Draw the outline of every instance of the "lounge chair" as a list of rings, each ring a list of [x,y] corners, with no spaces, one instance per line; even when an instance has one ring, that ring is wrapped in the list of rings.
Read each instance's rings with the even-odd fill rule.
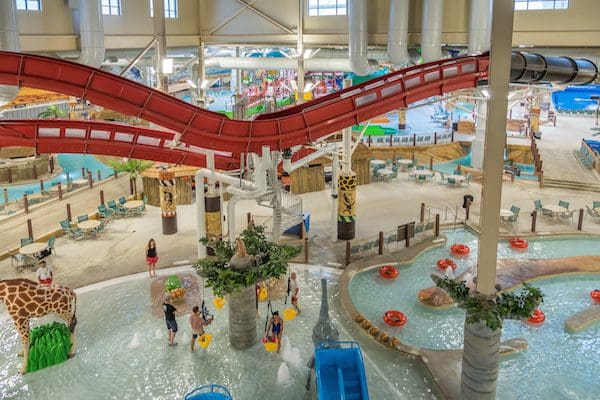
[[[81,215],[77,217],[78,224],[80,222],[87,221],[89,218],[87,214],[83,215]]]
[[[600,201],[593,201],[592,209],[593,208],[600,208]]]
[[[593,222],[598,223],[600,223],[600,212],[599,212],[592,208],[586,205],[587,213],[589,215]]]
[[[569,205],[570,203],[565,201],[559,200],[559,206],[561,207],[565,207],[563,208],[569,209]]]
[[[47,249],[50,250],[51,254],[54,253],[52,254],[56,255],[55,248],[55,241],[57,240],[53,236],[49,238],[47,244]]]
[[[10,255],[11,259],[11,267],[16,269],[17,272],[21,272],[26,266],[26,264],[27,260],[25,256],[17,251],[12,252],[8,249],[8,254]]]
[[[569,219],[573,224],[573,216],[577,210],[569,210],[571,211],[566,211],[559,214],[558,216],[561,221],[568,222]]]
[[[519,214],[520,210],[520,208],[513,205],[510,210],[513,214]]]
[[[542,211],[543,206],[541,200],[535,200],[534,203],[535,209],[538,213]]]
[[[20,239],[21,246],[19,247],[23,247],[29,244],[33,243],[33,238],[31,237],[27,237],[29,238],[24,238]]]

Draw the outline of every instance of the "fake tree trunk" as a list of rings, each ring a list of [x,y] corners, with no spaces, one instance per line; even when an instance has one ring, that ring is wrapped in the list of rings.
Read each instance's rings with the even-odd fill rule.
[[[229,332],[230,344],[236,349],[245,349],[250,347],[256,343],[257,339],[257,327],[255,303],[255,298],[256,294],[254,285],[252,285],[231,293],[229,296]]]
[[[502,332],[501,327],[494,332],[482,322],[474,323],[469,323],[465,322],[464,335],[464,345],[462,365],[461,390],[461,400],[494,400],[496,397],[496,392],[499,363],[499,354],[501,334]]]

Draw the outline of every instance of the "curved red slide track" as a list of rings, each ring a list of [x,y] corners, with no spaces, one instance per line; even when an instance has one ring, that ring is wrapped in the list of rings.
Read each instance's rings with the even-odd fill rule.
[[[205,150],[194,146],[180,145],[176,147],[172,147],[173,132],[156,130],[108,122],[76,120],[0,120],[0,147],[15,146],[27,146],[36,148],[37,153],[73,153],[107,155],[141,159],[193,166],[206,166]],[[227,170],[237,168],[240,162],[229,152],[215,151],[215,168]]]
[[[0,51],[0,84],[16,85],[50,90],[86,99],[95,104],[129,115],[136,116],[174,131],[164,133],[173,138],[176,132],[180,135],[179,141],[186,145],[232,153],[232,163],[240,153],[259,152],[262,146],[267,145],[273,150],[280,150],[308,143],[339,130],[432,96],[476,86],[478,80],[486,79],[489,61],[487,54],[436,61],[400,70],[318,99],[275,113],[262,115],[253,121],[232,120],[224,115],[202,109],[135,82],[94,68],[64,60],[35,55]],[[59,150],[61,142],[67,143],[85,142],[84,138],[77,138],[60,136],[43,140],[43,146]],[[135,151],[151,152],[147,145],[136,141],[131,143]],[[122,145],[112,136],[104,140],[122,151]],[[13,124],[23,124],[27,121],[3,122],[4,133]],[[32,121],[41,127],[46,121]],[[93,143],[79,143],[78,147],[87,146]],[[94,143],[90,151],[94,149],[100,143]],[[65,127],[68,121],[61,122]]]

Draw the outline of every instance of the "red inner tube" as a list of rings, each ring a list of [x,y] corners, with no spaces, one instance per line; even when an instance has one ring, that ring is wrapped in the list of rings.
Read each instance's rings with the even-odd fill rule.
[[[509,239],[509,242],[511,246],[511,247],[519,249],[524,249],[528,248],[528,244],[527,240],[516,237]]]
[[[456,264],[453,260],[449,259],[441,259],[437,261],[437,266],[441,271],[445,271],[448,268],[452,268],[453,271],[457,269],[457,265]]]
[[[386,323],[391,326],[396,326],[394,327],[402,326],[407,322],[407,318],[406,317],[402,312],[395,310],[389,310],[384,314],[383,318]]]
[[[600,290],[597,289],[590,292],[590,297],[596,302],[600,303]]]
[[[536,309],[528,319],[528,322],[533,323],[541,323],[545,321],[545,315],[541,310],[537,309]]]
[[[461,244],[453,244],[450,249],[453,254],[460,255],[465,255],[470,253],[470,249],[467,245]]]
[[[399,274],[399,272],[397,268],[393,266],[389,265],[387,265],[379,268],[379,273],[382,278],[387,279],[392,279],[396,278]]]

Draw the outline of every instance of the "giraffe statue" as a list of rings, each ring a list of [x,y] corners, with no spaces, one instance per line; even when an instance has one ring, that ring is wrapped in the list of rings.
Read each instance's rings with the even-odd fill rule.
[[[75,346],[75,336],[74,332],[77,321],[76,316],[76,295],[74,291],[64,286],[39,284],[27,279],[11,279],[7,280],[0,280],[0,297],[4,302],[11,317],[21,337],[22,348],[23,360],[21,373],[25,374],[27,370],[28,355],[29,349],[30,321],[31,317],[40,317],[54,312],[65,321],[71,333],[71,348],[69,352],[69,357],[73,357]]]

